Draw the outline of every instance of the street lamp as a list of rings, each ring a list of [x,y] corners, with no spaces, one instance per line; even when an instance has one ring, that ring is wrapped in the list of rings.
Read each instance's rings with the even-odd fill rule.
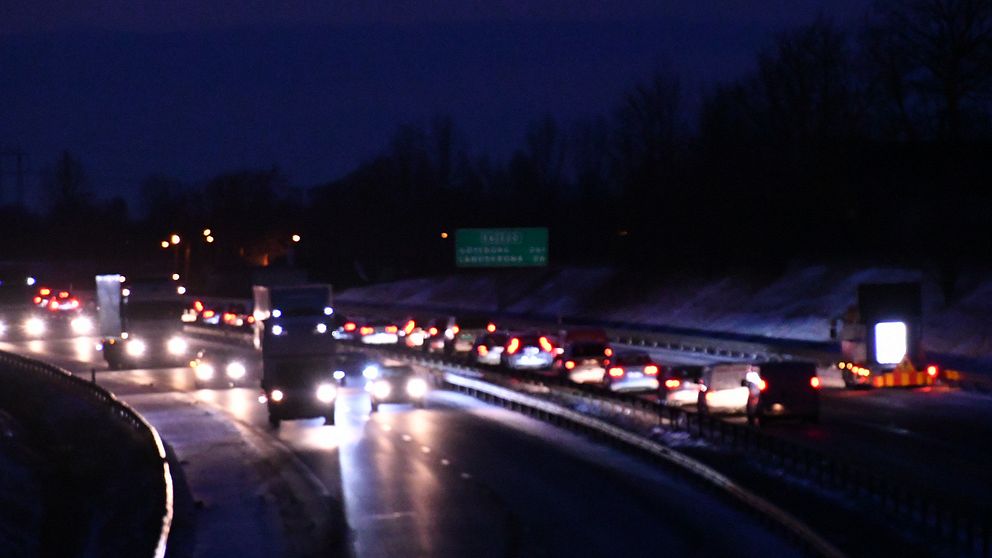
[[[210,237],[212,233],[212,230],[209,228],[205,228],[202,232],[203,236],[206,237]]]
[[[177,245],[180,243],[181,239],[179,235],[177,234],[172,234],[170,238],[170,241],[172,245]]]
[[[301,236],[298,234],[293,234],[291,238],[292,242],[297,243],[299,243],[301,240]]]
[[[161,248],[166,249],[168,249],[170,245],[169,241],[165,240],[162,240],[160,244]]]
[[[207,236],[205,240],[206,240],[207,243],[213,243],[215,240],[216,239],[212,236]]]

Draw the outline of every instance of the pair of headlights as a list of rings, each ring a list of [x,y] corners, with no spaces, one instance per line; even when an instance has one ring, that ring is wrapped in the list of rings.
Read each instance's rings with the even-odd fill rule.
[[[236,361],[232,361],[226,365],[224,372],[226,377],[233,381],[241,380],[246,376],[247,370],[243,363]],[[210,381],[214,379],[217,373],[216,369],[211,363],[205,362],[199,362],[195,368],[195,374],[198,380],[203,381]]]
[[[428,388],[426,381],[421,378],[409,378],[406,382],[404,388],[407,396],[413,399],[420,399],[426,395]],[[389,398],[393,391],[393,386],[391,382],[387,380],[382,379],[374,381],[371,385],[371,393],[377,399],[385,399]]]
[[[327,404],[331,403],[336,399],[337,389],[335,385],[331,383],[321,383],[317,388],[315,394],[316,398],[321,402]],[[268,399],[275,403],[281,403],[285,398],[285,393],[279,389],[273,389],[269,394]],[[260,398],[260,402],[264,402],[264,396]]]

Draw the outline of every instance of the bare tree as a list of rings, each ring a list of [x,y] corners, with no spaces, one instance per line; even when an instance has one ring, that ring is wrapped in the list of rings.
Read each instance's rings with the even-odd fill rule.
[[[955,143],[963,138],[968,112],[982,110],[980,106],[992,83],[992,0],[885,0],[876,5],[874,28],[877,33],[885,33],[890,55],[899,59],[902,66],[898,69],[901,79],[916,89],[924,102],[931,101],[937,106],[936,125],[938,138]]]

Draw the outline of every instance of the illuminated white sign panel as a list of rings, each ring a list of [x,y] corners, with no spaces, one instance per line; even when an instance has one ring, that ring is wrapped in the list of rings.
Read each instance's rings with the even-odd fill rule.
[[[881,364],[897,364],[901,362],[907,353],[907,330],[905,322],[880,322],[875,324],[875,354],[877,362]]]

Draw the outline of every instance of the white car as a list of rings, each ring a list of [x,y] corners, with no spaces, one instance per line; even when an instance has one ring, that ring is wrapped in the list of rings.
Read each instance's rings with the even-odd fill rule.
[[[508,340],[508,334],[504,332],[494,332],[481,337],[475,344],[473,353],[473,357],[478,364],[493,366],[500,365],[504,347]]]
[[[547,336],[536,334],[520,334],[510,336],[500,356],[502,365],[506,368],[520,370],[525,369],[532,370],[549,369],[553,364],[557,352],[553,344]]]
[[[631,351],[619,354],[611,361],[603,380],[603,386],[612,391],[656,391],[659,387],[658,379],[660,368],[654,363],[649,354],[643,351]]]

